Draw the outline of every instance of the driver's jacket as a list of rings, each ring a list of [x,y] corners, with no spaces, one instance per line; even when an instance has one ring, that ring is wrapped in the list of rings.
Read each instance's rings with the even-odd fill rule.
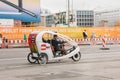
[[[52,42],[52,46],[54,46],[54,51],[58,51],[59,50],[59,46],[57,45],[65,43],[57,40],[58,39],[52,39],[51,44]]]

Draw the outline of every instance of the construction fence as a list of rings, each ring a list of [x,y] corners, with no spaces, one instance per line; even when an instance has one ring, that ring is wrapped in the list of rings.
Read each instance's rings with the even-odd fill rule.
[[[9,40],[19,40],[24,39],[24,36],[25,34],[27,39],[28,35],[33,31],[38,30],[42,31],[40,30],[48,30],[57,31],[57,32],[68,36],[74,39],[82,39],[83,37],[82,33],[85,29],[87,31],[88,37],[89,38],[91,38],[92,33],[94,32],[96,36],[96,38],[98,38],[102,36],[106,36],[108,38],[120,38],[120,27],[86,27],[88,28],[80,27],[81,28],[77,27],[71,27],[67,28],[59,27],[60,28],[56,27],[51,28],[39,27],[18,27],[8,28],[4,28],[0,27],[0,34],[2,34],[2,37],[5,37]]]
[[[56,27],[51,28],[39,27],[18,27],[6,28],[0,27],[0,33],[3,39],[4,37],[8,40],[7,44],[4,44],[0,45],[4,48],[5,47],[12,47],[16,46],[14,47],[18,46],[19,47],[24,46],[28,46],[27,41],[28,43],[27,39],[29,34],[34,31],[49,30],[55,31],[62,34],[66,35],[70,37],[74,40],[80,45],[88,44],[89,45],[93,45],[102,44],[102,37],[105,36],[106,38],[106,44],[120,44],[120,27],[86,27],[88,28],[82,27],[71,27],[67,28],[59,27],[60,28]],[[85,29],[88,35],[88,38],[87,39],[83,39],[83,34],[82,34]],[[95,38],[91,38],[92,34],[93,32],[96,35]]]

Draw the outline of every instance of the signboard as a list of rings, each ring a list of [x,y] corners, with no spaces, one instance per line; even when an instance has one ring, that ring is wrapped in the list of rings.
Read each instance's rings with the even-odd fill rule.
[[[0,27],[13,27],[14,25],[14,20],[12,19],[0,19]]]
[[[40,0],[0,0],[0,7],[1,5],[0,10],[0,18],[3,19],[10,19],[21,20],[23,22],[40,22]]]

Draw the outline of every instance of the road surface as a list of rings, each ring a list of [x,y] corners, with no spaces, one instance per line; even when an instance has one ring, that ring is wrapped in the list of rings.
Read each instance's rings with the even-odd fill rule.
[[[100,50],[101,46],[102,45],[94,45],[90,46],[80,46],[82,56],[80,61],[79,62],[75,62],[70,59],[62,60],[59,62],[57,61],[53,62],[49,62],[49,63],[45,65],[35,64],[30,64],[26,59],[27,54],[30,52],[29,49],[30,48],[18,48],[4,49],[0,49],[0,80],[120,80],[120,45],[108,45],[106,46],[110,48],[110,50]]]

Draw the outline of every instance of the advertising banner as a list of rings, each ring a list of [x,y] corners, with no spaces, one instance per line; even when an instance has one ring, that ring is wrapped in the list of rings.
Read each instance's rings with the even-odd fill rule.
[[[40,0],[0,0],[0,18],[3,19],[10,19],[21,20],[23,22],[40,22]]]
[[[113,27],[115,28],[111,27],[113,28],[109,27],[100,27],[86,28],[77,28],[79,27],[73,28],[50,28],[36,27],[27,27],[29,28],[22,27],[24,28],[18,27],[20,28],[15,27],[13,28],[0,28],[0,35],[1,33],[3,37],[7,37],[9,39],[24,39],[24,35],[28,36],[32,31],[48,30],[50,30],[55,31],[62,34],[63,34],[72,38],[83,38],[83,37],[82,33],[85,29],[88,35],[88,38],[91,38],[92,33],[94,32],[97,38],[98,37],[105,36],[111,38],[116,37],[120,37],[120,27]]]

